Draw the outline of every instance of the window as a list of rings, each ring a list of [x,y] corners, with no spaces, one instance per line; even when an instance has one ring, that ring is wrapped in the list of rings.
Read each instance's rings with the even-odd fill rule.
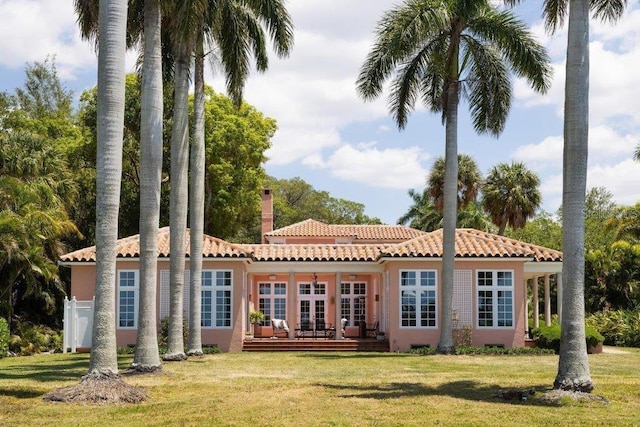
[[[259,309],[264,315],[263,325],[270,325],[272,319],[286,319],[286,304],[287,300],[286,291],[286,283],[258,283],[259,301]]]
[[[347,323],[346,326],[358,326],[361,322],[365,322],[366,316],[366,283],[362,282],[343,282],[341,285],[341,318],[347,319]]]
[[[203,270],[202,275],[202,292],[201,311],[202,315],[201,320],[202,327],[206,328],[225,327],[231,327],[232,311],[231,307],[232,295],[232,272],[224,270]]]
[[[435,270],[410,270],[410,271],[400,271],[400,301],[401,327],[408,328],[433,328],[437,327],[437,283]]]
[[[120,270],[118,273],[118,328],[127,329],[133,329],[137,327],[138,297],[139,286],[137,270]]]
[[[477,271],[478,318],[478,327],[493,328],[510,328],[514,326],[513,303],[513,271]]]

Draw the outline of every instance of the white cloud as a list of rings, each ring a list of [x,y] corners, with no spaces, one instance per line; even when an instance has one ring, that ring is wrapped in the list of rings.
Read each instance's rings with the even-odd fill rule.
[[[370,145],[357,146],[343,145],[331,155],[325,164],[332,175],[345,180],[358,182],[371,187],[394,188],[402,189],[415,187],[423,185],[428,171],[420,163],[427,158],[417,146],[404,149],[389,148],[379,149]]]
[[[587,179],[587,184],[588,188],[603,186],[613,194],[615,202],[619,204],[626,205],[634,204],[640,200],[640,163],[629,158],[617,164],[597,164],[589,168]]]
[[[0,27],[0,39],[5,41],[0,44],[0,64],[12,68],[22,68],[26,62],[42,61],[48,55],[55,54],[59,73],[63,79],[71,79],[79,69],[95,67],[96,57],[91,44],[80,39],[79,33],[72,1],[46,0],[35,1],[13,0],[5,0],[0,3],[0,15],[3,21]]]

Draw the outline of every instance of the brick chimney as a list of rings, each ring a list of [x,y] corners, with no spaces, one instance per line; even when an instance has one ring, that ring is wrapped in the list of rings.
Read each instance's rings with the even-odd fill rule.
[[[273,194],[271,189],[265,188],[261,190],[261,230],[262,242],[263,244],[267,243],[266,241],[265,234],[273,231],[274,224],[273,219]]]

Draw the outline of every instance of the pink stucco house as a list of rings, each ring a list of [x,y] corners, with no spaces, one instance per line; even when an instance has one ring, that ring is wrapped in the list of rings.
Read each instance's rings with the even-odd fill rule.
[[[204,237],[202,291],[202,344],[216,344],[224,351],[242,351],[245,332],[250,329],[248,318],[250,310],[258,309],[266,315],[265,325],[273,318],[286,320],[290,326],[288,336],[280,339],[297,339],[302,328],[324,323],[326,329],[334,327],[328,339],[359,336],[366,329],[384,330],[390,351],[408,351],[412,346],[425,345],[436,346],[439,340],[442,311],[441,283],[442,231],[424,232],[400,225],[332,225],[310,219],[273,231],[272,193],[266,188],[262,195],[263,242],[259,244],[235,244],[209,236]],[[538,278],[544,277],[544,310],[546,317],[550,316],[549,287],[551,275],[561,292],[562,254],[557,251],[472,229],[458,229],[456,233],[456,254],[453,307],[456,326],[471,329],[473,345],[524,346],[527,326],[527,297],[533,290],[534,318],[538,317]],[[139,240],[138,235],[118,240],[116,287],[117,346],[135,345],[138,312]],[[95,247],[88,247],[61,256],[60,265],[71,268],[71,296],[78,300],[90,300],[94,297],[95,277]],[[159,244],[157,321],[169,314],[169,227],[160,229]],[[188,285],[184,289],[185,315],[188,314]],[[342,318],[347,320],[344,331],[339,327]],[[187,274],[190,253],[187,246]]]

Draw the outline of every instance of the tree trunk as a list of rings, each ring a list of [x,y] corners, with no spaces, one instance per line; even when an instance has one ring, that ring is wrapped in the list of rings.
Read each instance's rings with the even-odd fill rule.
[[[168,348],[163,360],[183,360],[187,357],[184,353],[183,324],[183,298],[186,236],[188,191],[188,121],[189,55],[184,47],[179,50],[175,65],[175,75],[173,125],[171,140],[171,177],[170,200],[170,313],[168,337]]]
[[[191,172],[190,179],[190,273],[190,297],[189,338],[188,355],[202,355],[201,326],[201,292],[204,210],[205,151],[204,112],[204,52],[201,36],[196,47],[194,78],[194,118],[190,165]]]
[[[99,8],[99,35],[97,120],[96,211],[96,277],[94,314],[89,373],[100,374],[118,373],[116,345],[115,312],[116,286],[116,245],[118,234],[118,217],[122,168],[122,158],[125,90],[125,68],[127,5],[127,0],[100,1]]]
[[[443,225],[443,251],[441,281],[441,332],[437,352],[444,354],[453,354],[455,350],[453,339],[453,285],[455,254],[455,235],[457,219],[458,163],[457,144],[458,83],[456,79],[447,87],[447,106],[445,120],[446,143],[445,150],[445,161]]]
[[[588,143],[589,42],[589,0],[570,0],[565,95],[563,174],[563,280],[562,329],[558,373],[554,382],[554,388],[589,392],[594,388],[590,377],[585,336],[584,320],[584,224]]]
[[[140,147],[140,284],[138,322],[138,330],[135,353],[132,368],[146,371],[154,371],[161,368],[157,336],[156,290],[157,282],[157,238],[159,223],[163,137],[163,92],[161,42],[161,18],[159,0],[146,0],[144,14],[144,57],[142,78]]]

